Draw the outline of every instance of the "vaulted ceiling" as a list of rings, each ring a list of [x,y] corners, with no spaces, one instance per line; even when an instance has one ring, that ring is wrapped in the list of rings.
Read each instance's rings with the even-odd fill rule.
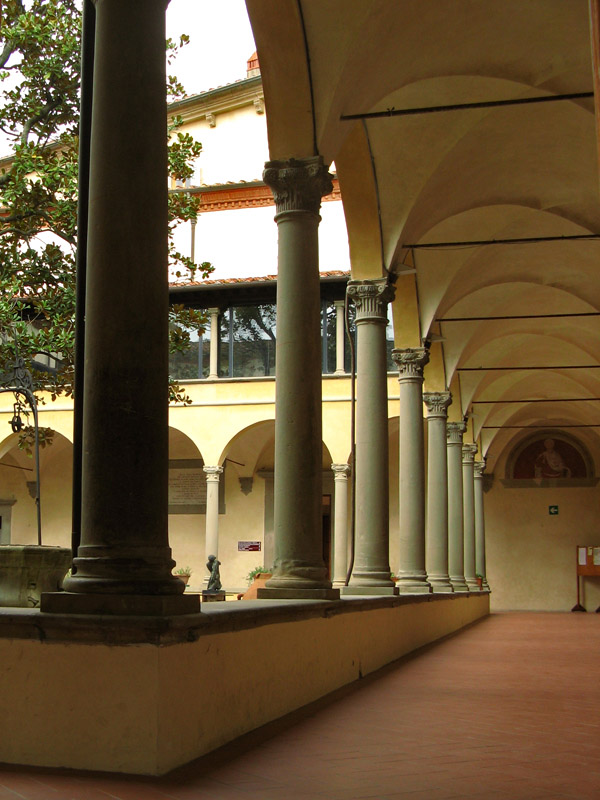
[[[396,346],[412,346],[431,336],[442,341],[444,381],[460,399],[459,415],[471,413],[474,433],[492,464],[506,446],[525,433],[521,426],[577,427],[576,436],[598,447],[600,396],[599,282],[600,232],[597,153],[588,0],[439,0],[435,2],[375,0],[246,0],[261,64],[272,159],[322,155],[326,163],[335,162],[342,192],[354,276],[363,278],[400,273],[394,316],[418,319],[418,328],[396,327]],[[472,107],[415,114],[413,110],[552,97],[553,101]],[[556,101],[556,95],[588,95]]]

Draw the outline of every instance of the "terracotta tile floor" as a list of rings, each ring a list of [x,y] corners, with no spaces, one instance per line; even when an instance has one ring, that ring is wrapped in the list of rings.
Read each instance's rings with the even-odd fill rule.
[[[557,798],[600,799],[600,614],[496,614],[462,632],[321,701],[160,779],[0,766],[0,800],[308,800],[350,800],[369,797],[378,800],[440,800],[482,798],[497,800],[553,800]]]

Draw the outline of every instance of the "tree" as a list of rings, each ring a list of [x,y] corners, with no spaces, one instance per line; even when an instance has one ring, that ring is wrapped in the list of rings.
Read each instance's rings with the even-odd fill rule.
[[[77,194],[81,0],[4,0],[0,26],[0,128],[10,153],[0,163],[0,373],[7,371],[14,362],[16,349],[25,362],[34,366],[35,389],[48,388],[53,396],[72,393],[73,377],[75,289],[75,259],[77,239]],[[184,180],[193,174],[193,162],[201,153],[201,144],[179,130],[181,118],[169,121],[169,168],[173,177]],[[171,348],[183,350],[189,342],[188,329],[204,325],[203,314],[186,309],[171,310]],[[199,198],[186,193],[169,195],[169,226],[170,234],[178,222],[193,219],[198,212]],[[207,273],[212,268],[206,262],[197,267],[186,256],[176,251],[170,240],[169,255],[179,274]],[[184,88],[172,75],[167,80],[167,96],[173,101],[184,96]],[[182,36],[179,42],[167,41],[168,63],[189,38]],[[185,400],[177,386],[172,388],[171,399]]]

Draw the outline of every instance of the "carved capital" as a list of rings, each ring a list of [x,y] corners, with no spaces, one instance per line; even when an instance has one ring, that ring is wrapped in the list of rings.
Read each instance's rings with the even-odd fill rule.
[[[423,394],[423,400],[426,405],[428,419],[435,418],[447,418],[447,409],[452,401],[452,396],[450,392],[427,392]]]
[[[220,476],[223,472],[223,467],[217,466],[204,466],[203,469],[206,475],[207,482],[219,483]]]
[[[408,348],[404,349],[392,349],[392,358],[398,367],[399,373],[399,381],[416,379],[423,380],[423,373],[425,365],[429,362],[429,352],[427,348]]]
[[[472,443],[464,444],[462,448],[462,464],[473,464],[475,455],[478,449],[477,445]]]
[[[263,174],[263,180],[270,188],[273,194],[276,206],[277,214],[288,211],[305,211],[318,214],[322,197],[332,192],[333,188],[332,178],[324,164],[321,156],[308,158],[266,162]]]
[[[348,477],[351,472],[351,467],[347,464],[332,464],[331,468],[334,473],[334,480],[336,481],[340,480],[347,481]]]
[[[447,444],[453,444],[462,445],[463,441],[463,435],[465,432],[467,427],[465,422],[449,422],[447,425]]]
[[[393,300],[395,291],[393,287],[386,278],[372,280],[356,281],[350,281],[347,286],[347,294],[353,299],[356,311],[355,324],[377,321],[387,324],[387,304]]]
[[[474,478],[483,478],[486,465],[485,460],[481,461],[474,461]]]

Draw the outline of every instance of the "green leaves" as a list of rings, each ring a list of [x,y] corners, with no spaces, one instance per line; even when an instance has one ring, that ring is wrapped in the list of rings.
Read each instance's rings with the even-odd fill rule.
[[[41,366],[33,373],[37,388],[49,388],[52,398],[72,392],[74,346],[75,270],[77,223],[78,134],[80,67],[80,0],[3,0],[0,33],[0,129],[9,142],[10,154],[0,164],[0,372],[14,364],[16,335],[19,354],[28,365],[33,362]],[[200,155],[202,145],[181,130],[181,117],[169,122],[169,174],[184,182],[193,175],[195,161]],[[170,313],[171,347],[181,350],[190,345],[188,328],[205,324],[201,314],[181,309]],[[169,237],[179,222],[197,218],[199,197],[186,193],[169,195]],[[170,259],[181,278],[209,272],[212,267],[205,263],[198,267],[169,242]],[[169,78],[166,90],[171,100],[185,96],[184,89],[174,76]],[[176,41],[167,42],[168,62],[190,40],[185,34]],[[175,386],[170,397],[177,402],[186,402],[183,392]]]

